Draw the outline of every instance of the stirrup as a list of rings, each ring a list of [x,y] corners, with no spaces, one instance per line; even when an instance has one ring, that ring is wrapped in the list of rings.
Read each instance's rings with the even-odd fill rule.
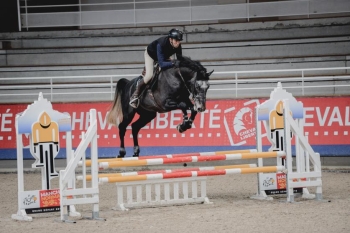
[[[139,98],[137,97],[132,97],[134,98],[130,100],[129,105],[134,108],[138,108],[139,104]]]

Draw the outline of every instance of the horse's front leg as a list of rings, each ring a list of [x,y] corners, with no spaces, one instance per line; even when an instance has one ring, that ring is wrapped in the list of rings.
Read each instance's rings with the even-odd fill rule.
[[[197,115],[197,111],[194,110],[193,105],[189,100],[187,101],[183,101],[179,103],[176,102],[172,100],[170,100],[165,103],[165,107],[170,111],[170,110],[181,109],[181,110],[183,113],[183,121],[181,124],[177,125],[177,130],[181,133],[185,132],[188,129],[192,128],[192,124],[194,120],[196,115]],[[189,119],[188,116],[187,110],[190,109],[191,111],[191,115]]]
[[[190,120],[192,123],[194,121],[196,116],[198,113],[199,112],[195,111],[193,107],[189,108],[191,109],[191,113]]]
[[[197,114],[197,110],[196,112],[192,106],[191,109],[190,107],[191,113],[190,118],[189,118],[187,113],[187,109],[181,109],[183,113],[183,122],[177,126],[177,130],[181,133],[182,133],[191,128],[192,128],[192,124]]]

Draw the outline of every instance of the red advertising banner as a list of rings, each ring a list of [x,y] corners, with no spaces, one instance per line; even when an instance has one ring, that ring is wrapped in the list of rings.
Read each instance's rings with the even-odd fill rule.
[[[254,109],[256,105],[266,101],[263,99],[241,99],[239,100],[213,100],[207,101],[207,111],[198,114],[193,124],[193,128],[181,134],[177,132],[176,126],[182,122],[182,114],[180,110],[160,114],[139,132],[139,140],[143,146],[172,146],[255,146],[255,134]],[[349,135],[350,131],[350,97],[321,97],[319,98],[297,98],[297,100],[303,102],[304,107],[305,127],[305,133],[308,137],[311,145],[350,145]],[[65,112],[71,115],[72,125],[73,147],[75,147],[80,143],[81,132],[88,128],[89,116],[89,110],[93,108],[97,110],[98,130],[99,137],[98,142],[99,147],[119,147],[119,138],[117,128],[108,125],[106,121],[106,116],[110,103],[108,102],[103,102],[99,103],[67,103],[53,104],[53,109],[63,113]],[[17,104],[15,105],[0,105],[0,149],[12,149],[16,148],[16,135],[15,120],[16,114],[24,111],[28,106],[24,104]],[[126,146],[132,146],[131,130],[128,130],[125,139]],[[65,134],[60,132],[60,142],[61,148],[65,148]],[[29,145],[28,135],[23,135],[24,146]],[[264,144],[269,145],[266,139]]]
[[[286,189],[286,174],[282,173],[278,173],[276,174],[277,182],[277,189]]]
[[[41,208],[48,207],[59,207],[60,205],[60,190],[58,189],[55,189],[51,190],[39,190],[40,200],[40,206]]]

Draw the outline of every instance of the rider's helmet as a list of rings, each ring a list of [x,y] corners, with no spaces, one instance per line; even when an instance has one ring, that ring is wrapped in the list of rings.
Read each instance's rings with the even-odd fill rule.
[[[183,39],[183,32],[182,32],[179,30],[174,28],[170,30],[168,35],[169,37],[179,41],[182,41]]]

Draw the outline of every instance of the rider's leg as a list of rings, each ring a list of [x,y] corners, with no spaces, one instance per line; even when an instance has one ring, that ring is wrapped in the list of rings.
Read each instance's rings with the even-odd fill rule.
[[[144,81],[146,84],[152,79],[154,67],[153,68],[154,64],[154,60],[148,55],[147,49],[146,48],[144,55],[145,60],[145,64],[146,74],[142,77],[144,77]]]
[[[145,64],[146,74],[142,77],[144,78],[140,79],[136,85],[136,88],[130,99],[130,103],[129,103],[131,107],[136,108],[138,107],[138,102],[139,96],[143,89],[146,84],[151,80],[153,73],[153,68],[154,60],[148,55],[147,48],[146,49],[144,54],[145,60]]]
[[[138,80],[136,84],[136,87],[134,92],[130,98],[130,102],[129,103],[131,107],[136,108],[137,108],[139,103],[138,104],[139,96],[142,90],[145,85],[144,80],[143,78],[142,78]]]

